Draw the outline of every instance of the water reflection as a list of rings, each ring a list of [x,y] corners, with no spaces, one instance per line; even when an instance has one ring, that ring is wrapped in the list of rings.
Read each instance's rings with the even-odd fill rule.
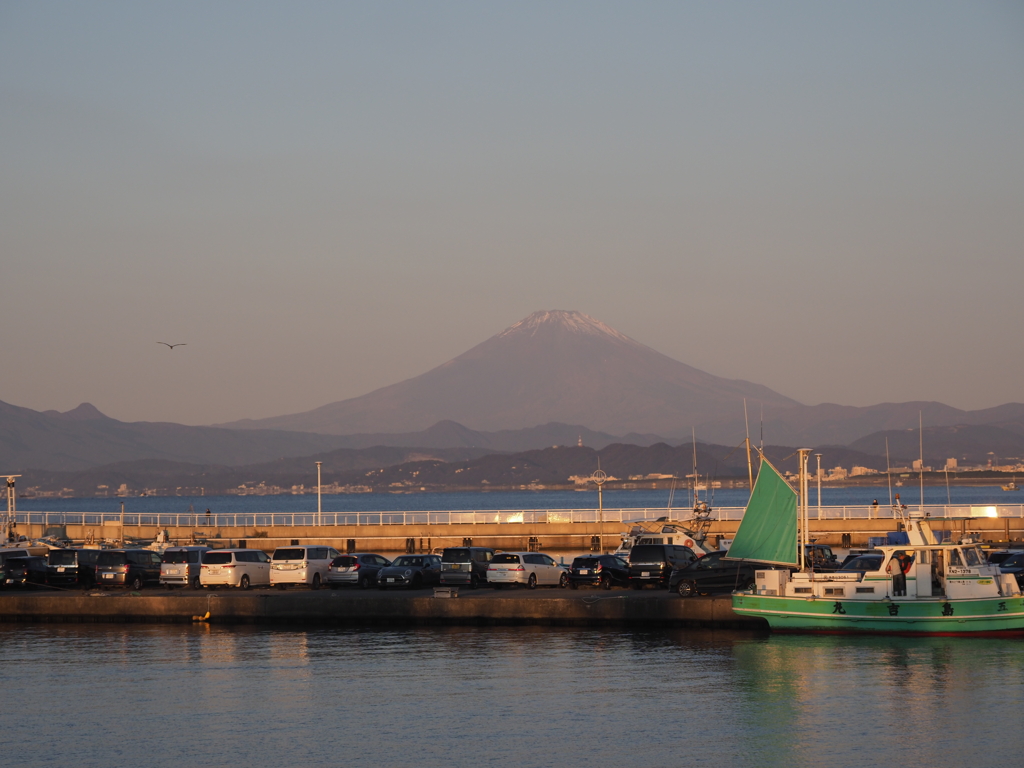
[[[506,764],[513,753],[518,765],[628,764],[659,765],[807,765],[893,761],[915,765],[1016,763],[1022,746],[1015,703],[1024,695],[1024,658],[1018,641],[994,640],[758,636],[731,632],[567,630],[543,628],[350,629],[282,630],[207,627],[24,626],[0,625],[0,668],[18,703],[4,718],[7,744],[33,743],[33,764],[128,762],[208,764],[228,755],[235,762],[282,765],[343,759],[349,765]]]

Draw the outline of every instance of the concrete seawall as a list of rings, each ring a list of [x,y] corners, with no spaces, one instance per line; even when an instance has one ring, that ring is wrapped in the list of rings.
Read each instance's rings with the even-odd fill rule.
[[[458,598],[435,598],[428,590],[410,594],[367,593],[347,591],[283,592],[264,590],[251,592],[177,593],[153,594],[140,593],[4,594],[0,597],[0,622],[193,623],[194,617],[209,614],[207,621],[216,624],[249,624],[287,626],[318,625],[515,625],[651,627],[695,627],[768,631],[764,621],[735,615],[729,595],[683,599],[665,592],[587,591],[566,594],[563,590],[499,595],[491,590],[463,591]]]

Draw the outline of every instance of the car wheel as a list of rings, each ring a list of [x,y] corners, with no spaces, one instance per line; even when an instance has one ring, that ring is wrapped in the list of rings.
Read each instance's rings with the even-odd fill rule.
[[[370,584],[370,580],[368,576],[361,576],[358,582],[358,587],[363,590],[369,589]]]
[[[475,574],[471,574],[470,585],[470,589],[477,589],[479,585],[479,577]]]
[[[144,581],[141,575],[137,575],[132,578],[129,586],[131,590],[138,591],[142,589],[144,585]]]
[[[697,593],[696,583],[687,580],[683,580],[679,582],[676,590],[680,597],[685,598],[695,596]]]
[[[567,588],[569,581],[568,575],[564,573],[560,575],[558,586],[560,588]]]
[[[319,590],[321,585],[321,578],[319,573],[314,574],[310,587],[311,586],[311,590]]]
[[[197,590],[201,588],[201,582],[200,577],[201,576],[197,575],[192,577],[190,581],[190,585],[193,590]]]
[[[601,578],[601,587],[605,590],[610,590],[612,587],[612,581],[610,576],[606,575]]]
[[[528,579],[527,587],[532,590],[537,588],[537,582],[536,575],[531,573]]]
[[[579,586],[577,582],[573,581],[571,581],[569,585],[572,590],[578,590]]]
[[[239,584],[240,588],[247,591],[250,587],[250,577],[246,574],[242,574]]]

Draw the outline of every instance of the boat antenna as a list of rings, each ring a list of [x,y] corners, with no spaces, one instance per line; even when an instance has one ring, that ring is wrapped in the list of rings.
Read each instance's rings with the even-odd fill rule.
[[[747,402],[744,397],[744,408],[745,430],[746,437],[745,438],[747,462],[748,466],[748,475],[751,493],[753,489],[753,478],[752,465],[751,450],[749,430],[749,422],[747,408]]]
[[[888,482],[889,498],[890,509],[893,505],[893,497],[892,488],[891,471],[889,453],[888,437],[885,438],[886,451],[887,471],[886,473]]]
[[[920,478],[920,510],[922,517],[924,514],[924,489],[923,476],[924,472],[923,453],[923,420],[922,411],[919,409],[919,450],[920,470],[919,474]]]

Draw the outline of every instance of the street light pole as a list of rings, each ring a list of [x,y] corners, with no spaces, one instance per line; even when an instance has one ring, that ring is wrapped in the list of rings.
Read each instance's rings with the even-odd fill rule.
[[[817,495],[818,519],[820,520],[822,516],[821,501],[821,481],[822,477],[821,466],[821,454],[816,452],[817,462]]]
[[[322,461],[316,461],[318,482],[317,485],[318,503],[317,522],[317,526],[322,526],[322,508],[321,485],[321,469]]]

